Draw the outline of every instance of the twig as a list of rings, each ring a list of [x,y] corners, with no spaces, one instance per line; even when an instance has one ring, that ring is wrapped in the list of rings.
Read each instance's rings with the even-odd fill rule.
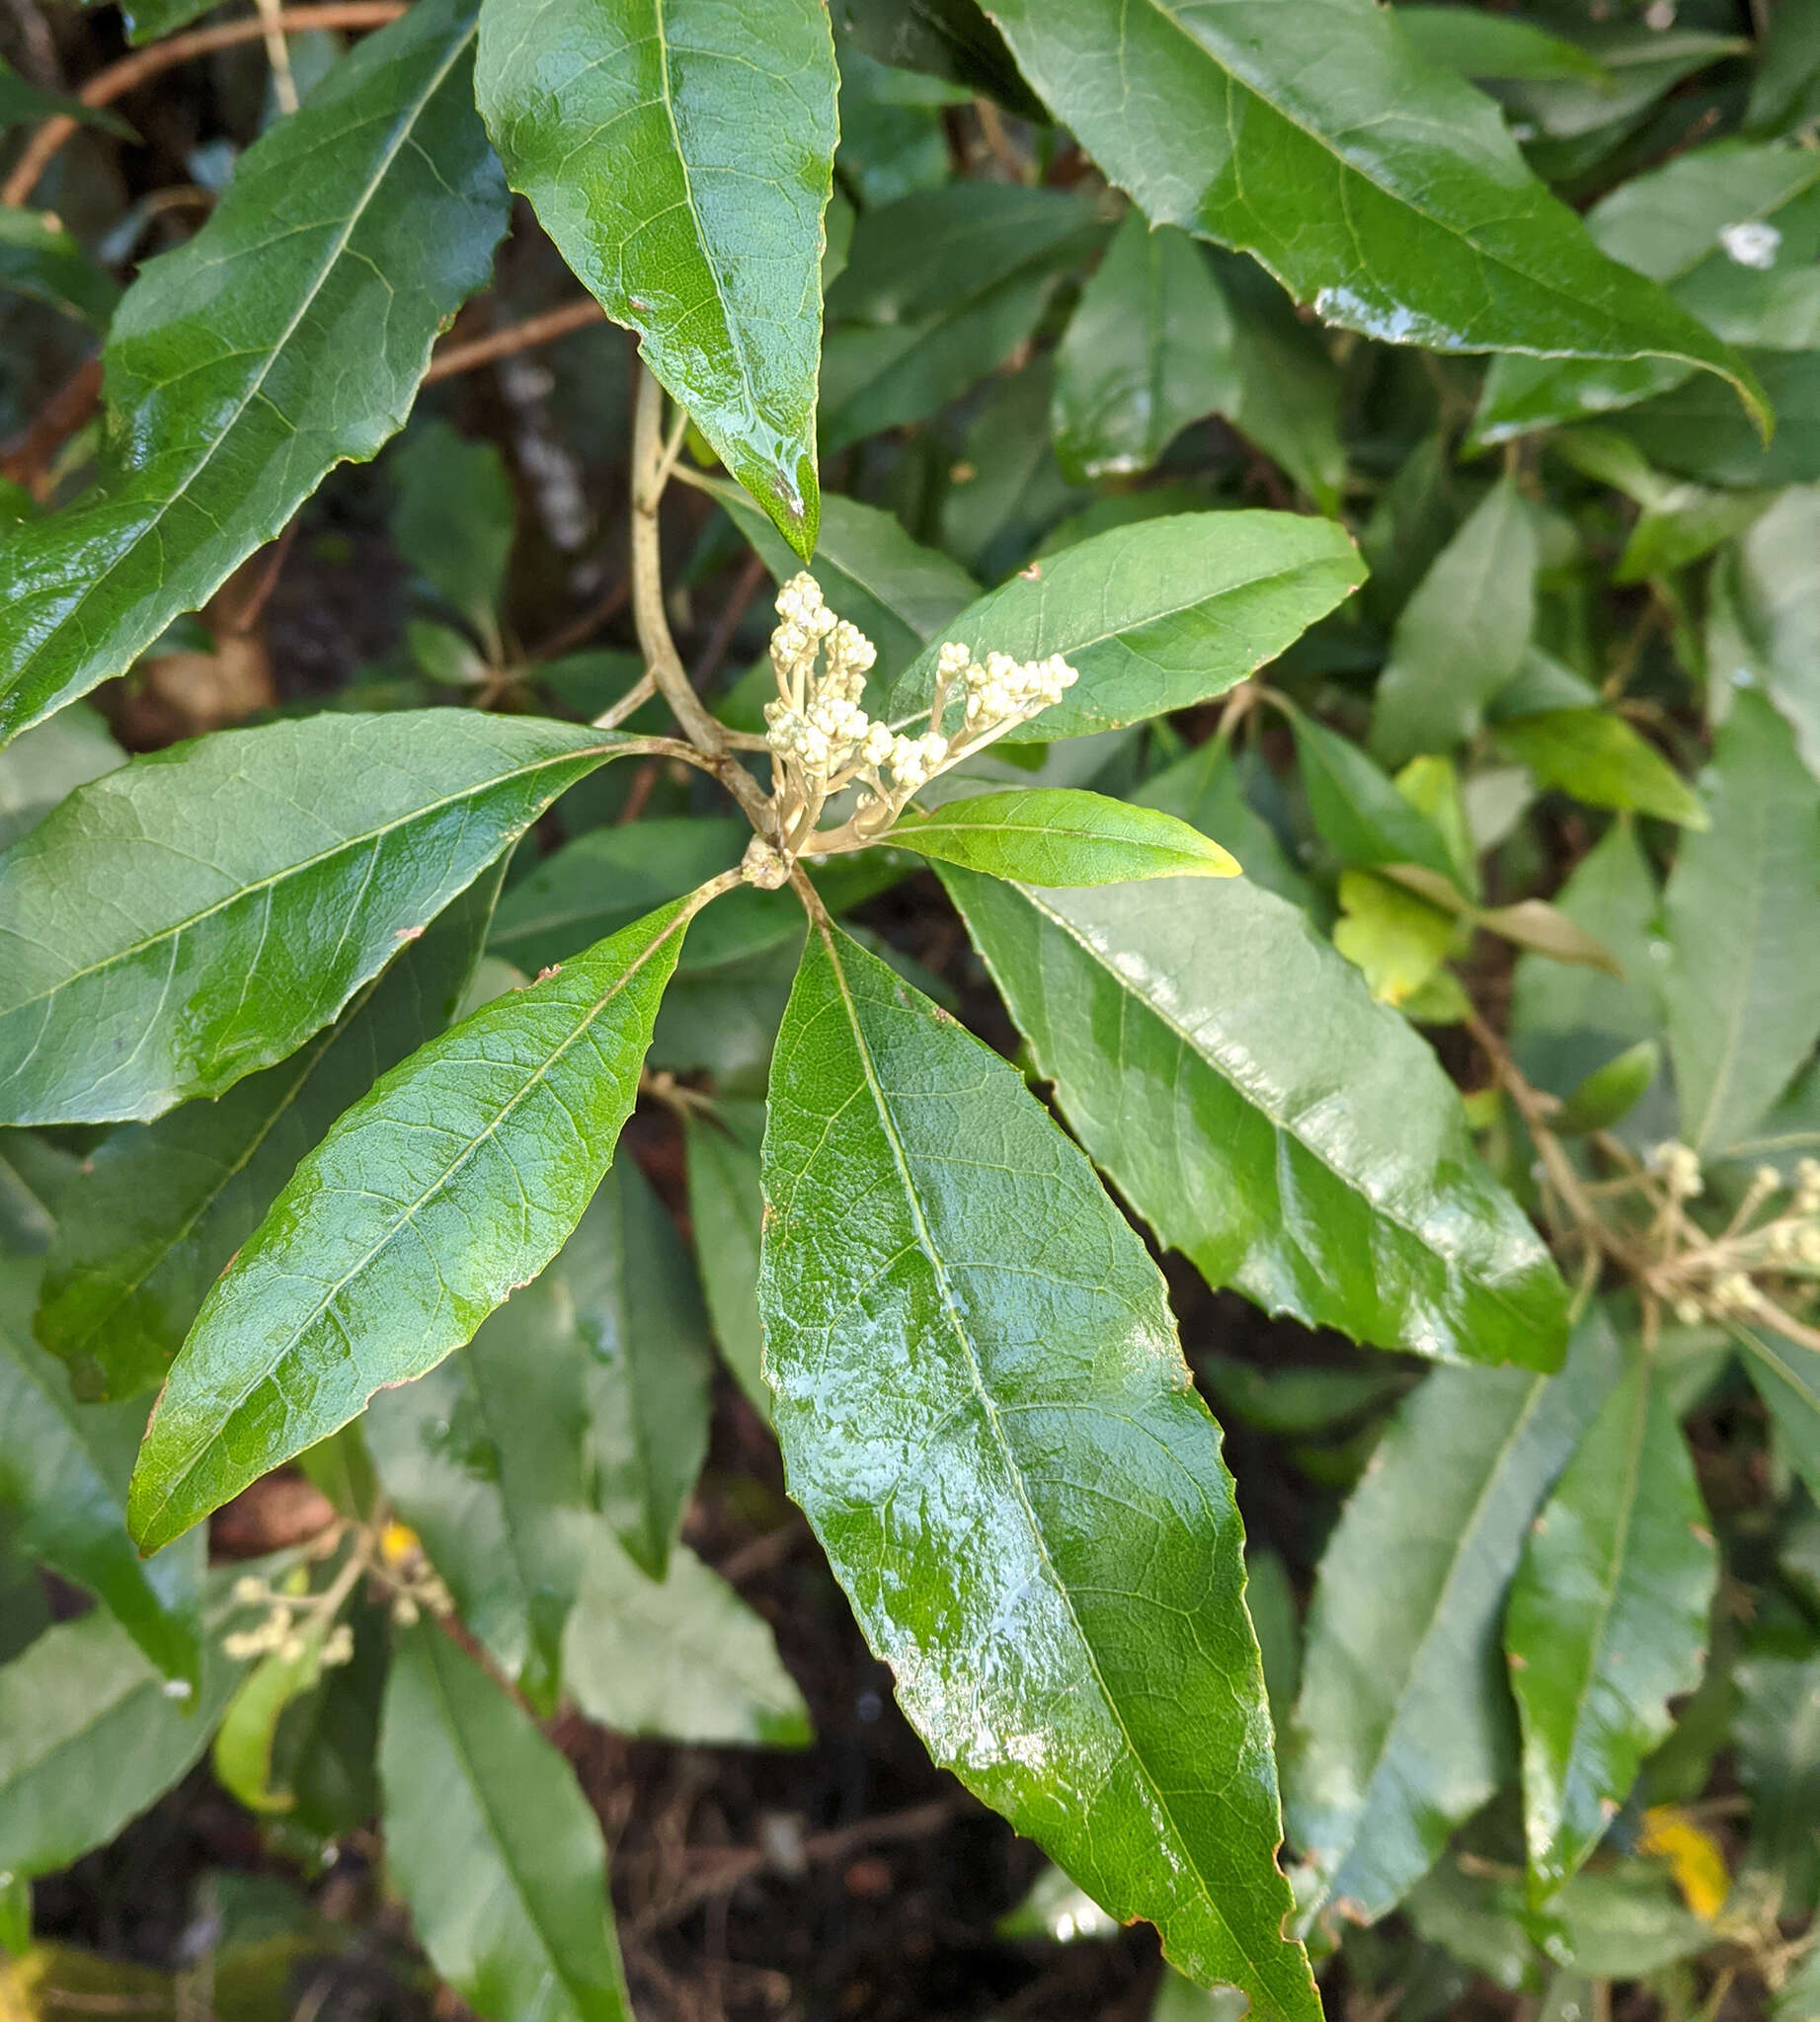
[[[605,314],[593,297],[583,297],[481,338],[438,348],[426,375],[425,383],[432,383],[554,341],[577,330],[605,321]]]
[[[626,720],[657,693],[655,677],[648,669],[617,701],[592,721],[592,728],[606,730],[613,729]]]
[[[60,447],[100,410],[104,372],[98,355],[85,361],[51,394],[31,424],[0,450],[0,474],[32,491],[35,497],[42,498],[45,473]]]
[[[83,105],[90,108],[104,107],[171,67],[191,58],[268,36],[270,28],[284,33],[380,28],[405,12],[404,0],[326,0],[322,3],[283,9],[274,15],[224,23],[175,36],[131,54],[95,75],[76,94]],[[23,206],[53,156],[77,129],[78,120],[58,114],[38,129],[0,190],[0,204]]]
[[[266,32],[265,39],[276,103],[280,114],[287,117],[298,110],[299,101],[286,39],[278,20],[281,9],[280,0],[256,0],[256,8]]]

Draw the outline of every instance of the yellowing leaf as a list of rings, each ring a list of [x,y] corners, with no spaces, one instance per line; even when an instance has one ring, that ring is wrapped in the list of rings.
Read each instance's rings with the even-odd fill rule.
[[[1670,1805],[1646,1809],[1638,1841],[1639,1850],[1665,1861],[1689,1908],[1705,1921],[1715,1919],[1729,1893],[1730,1878],[1719,1844],[1680,1807]]]

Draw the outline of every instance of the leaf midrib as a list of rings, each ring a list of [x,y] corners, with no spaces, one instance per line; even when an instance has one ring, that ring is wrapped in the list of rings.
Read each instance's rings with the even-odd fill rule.
[[[450,807],[479,800],[497,790],[541,772],[590,757],[610,755],[620,739],[609,742],[583,746],[522,764],[410,810],[393,820],[368,828],[261,878],[238,886],[215,901],[80,970],[72,971],[33,995],[0,1004],[0,1018],[8,1018],[119,964],[127,963],[162,944],[188,933],[206,920],[250,897],[273,890],[371,844],[380,843],[397,830],[431,818]]]
[[[877,1074],[841,962],[829,926],[817,923],[879,1122],[910,1210],[917,1245],[929,1264],[951,1331],[962,1351],[971,1384],[1043,1562],[1066,1608],[1103,1705],[1133,1761],[1197,1879],[1201,1901],[1253,1971],[1259,1990],[1274,1986],[1274,1975],[1258,1961],[1224,1914],[1217,1890],[1196,1859],[1192,1843],[1175,1820],[1171,1805],[1135,1741],[1101,1672],[1096,1651],[1077,1614],[1071,1590],[1053,1562],[1048,1538],[1031,1504],[1020,1464],[1008,1440],[922,1208],[921,1200]]]
[[[136,553],[208,467],[264,387],[278,359],[324,289],[376,194],[434,98],[477,34],[477,18],[451,46],[416,100],[397,111],[393,137],[290,318],[232,412],[150,519],[134,532],[131,543],[91,581],[16,671],[3,692],[11,693],[23,686],[32,669],[130,555]]]

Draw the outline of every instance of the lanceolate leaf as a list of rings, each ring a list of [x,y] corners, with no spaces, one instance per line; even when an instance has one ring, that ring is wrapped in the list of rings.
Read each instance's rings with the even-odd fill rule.
[[[486,0],[476,95],[514,187],[529,197],[560,252],[612,318],[638,332],[646,360],[801,555],[814,552],[819,508],[814,427],[821,315],[822,214],[831,194],[838,81],[826,10],[814,0],[767,0],[759,8],[723,0]]]
[[[1820,1502],[1820,1351],[1788,1340],[1767,1327],[1735,1327],[1732,1331],[1742,1351],[1745,1370],[1772,1414],[1792,1464],[1816,1500]]]
[[[813,931],[774,1057],[763,1168],[767,1209],[759,1295],[790,1491],[809,1515],[874,1650],[894,1666],[900,1702],[933,1752],[1120,1917],[1149,1917],[1183,1972],[1244,1986],[1259,2017],[1315,2017],[1318,2006],[1305,1958],[1279,1935],[1290,1898],[1271,1856],[1280,1830],[1261,1669],[1243,1603],[1240,1528],[1214,1427],[1188,1381],[1159,1276],[1080,1156],[1002,1061],[843,936]]]
[[[421,1375],[470,1337],[489,1311],[541,1271],[571,1233],[611,1158],[691,910],[684,903],[663,908],[592,949],[534,986],[495,1000],[386,1075],[306,1159],[206,1302],[160,1397],[136,1468],[129,1514],[135,1537],[148,1552],[175,1536],[262,1473],[351,1421],[379,1387]]]
[[[1246,881],[1164,883],[1097,894],[1039,891],[950,869],[942,875],[1073,1129],[1163,1242],[1185,1252],[1214,1285],[1234,1284],[1267,1308],[1344,1330],[1360,1340],[1453,1360],[1554,1365],[1564,1337],[1566,1292],[1529,1224],[1475,1157],[1456,1093],[1425,1045],[1393,1011],[1373,1001],[1358,973],[1313,931],[1303,911]]]
[[[1668,1032],[1686,1141],[1703,1152],[1723,1152],[1753,1128],[1806,1057],[1820,1032],[1820,785],[1803,766],[1786,724],[1761,695],[1746,690],[1736,697],[1701,783],[1713,825],[1685,837],[1664,900],[1673,955],[1665,979]]]
[[[99,1596],[157,1669],[168,1676],[198,1683],[200,1662],[194,1568],[179,1555],[151,1567],[140,1559],[124,1529],[125,1487],[143,1422],[143,1407],[80,1406],[72,1398],[65,1369],[23,1337],[23,1318],[30,1306],[34,1268],[0,1258],[0,1503],[11,1503],[20,1514],[19,1536],[25,1551]]]
[[[438,331],[486,277],[507,217],[506,191],[471,99],[475,7],[464,0],[426,0],[340,62],[299,113],[276,122],[239,162],[232,182],[195,239],[150,264],[119,305],[105,355],[113,449],[98,496],[13,533],[0,560],[0,742],[129,664],[180,613],[199,607],[246,555],[278,532],[336,462],[371,457],[405,421]]]
[[[588,1443],[597,1505],[631,1558],[653,1579],[662,1579],[682,1512],[706,1451],[712,1356],[706,1317],[692,1264],[668,1211],[632,1160],[621,1160],[606,1174],[563,1254],[562,1275],[573,1300],[582,1361],[581,1377],[591,1422]]]
[[[39,1340],[66,1361],[79,1395],[121,1399],[157,1385],[181,1346],[207,1292],[305,1154],[380,1075],[448,1025],[474,967],[493,907],[502,867],[486,873],[360,993],[340,1021],[286,1060],[241,1082],[216,1104],[189,1104],[154,1125],[116,1132],[86,1162],[58,1216],[35,1326]]]
[[[1301,777],[1310,817],[1318,833],[1345,864],[1367,867],[1414,863],[1459,886],[1463,875],[1438,824],[1401,793],[1391,779],[1355,743],[1295,710],[1291,718]]]
[[[691,1110],[685,1117],[688,1203],[704,1298],[720,1351],[744,1393],[768,1424],[772,1399],[761,1369],[762,1339],[755,1292],[759,1262],[761,1206],[759,1151],[764,1116],[763,1103],[721,1100],[706,1120]]]
[[[410,1908],[419,1935],[436,1970],[487,2022],[631,2022],[632,2014],[609,1917],[604,1847],[597,1823],[564,1759],[504,1691],[438,1628],[424,1624],[401,1637],[386,1690],[380,1756],[387,1862]]]
[[[979,657],[995,650],[1024,661],[1061,654],[1080,675],[1061,701],[1005,737],[1005,743],[1044,741],[1117,728],[1218,696],[1285,650],[1305,629],[1339,603],[1363,580],[1364,567],[1344,530],[1327,521],[1285,513],[1232,511],[1174,515],[1117,528],[1045,558],[982,598],[941,630],[941,639],[964,643]],[[903,718],[927,705],[933,690],[938,641],[904,675],[891,696],[890,714]]]
[[[1129,191],[1147,216],[1249,251],[1324,319],[1384,340],[1451,350],[1502,350],[1605,357],[1664,354],[1711,367],[1755,397],[1745,367],[1692,317],[1598,251],[1577,219],[1528,171],[1495,107],[1459,78],[1419,59],[1386,11],[1366,0],[1245,0],[1219,7],[1169,0],[1130,9],[1117,0],[1003,0],[992,12],[1026,77],[1114,182]]]
[[[1286,1788],[1290,1831],[1315,1872],[1318,1900],[1367,1921],[1387,1913],[1432,1864],[1450,1830],[1481,1806],[1515,1765],[1515,1729],[1496,1640],[1505,1595],[1535,1511],[1620,1374],[1619,1344],[1597,1310],[1581,1325],[1560,1375],[1444,1368],[1431,1374],[1401,1406],[1323,1554],[1311,1611]]]
[[[1224,847],[1170,815],[1076,789],[1030,789],[989,794],[949,803],[934,813],[901,821],[893,830],[893,842],[918,855],[1000,877],[1059,887],[1098,886],[1158,878],[1235,876],[1241,868]]]
[[[1542,785],[1559,788],[1590,806],[1634,810],[1694,828],[1708,825],[1703,804],[1668,762],[1622,716],[1601,709],[1558,709],[1501,720],[1495,729],[1499,742],[1530,768]]]
[[[81,1618],[51,1626],[0,1672],[0,1871],[28,1877],[54,1872],[107,1841],[181,1777],[205,1750],[240,1670],[222,1657],[217,1642],[206,1642],[200,1692],[174,1689],[107,1609],[97,1608]]]
[[[615,754],[625,739],[552,721],[441,711],[368,717],[330,715],[217,735],[140,759],[80,789],[0,859],[0,1122],[147,1120],[196,1095],[215,1095],[288,1053],[321,1028],[566,788]]]
[[[1231,412],[1240,392],[1229,310],[1201,249],[1172,226],[1151,229],[1140,210],[1126,216],[1097,272],[1086,286],[1058,352],[1054,434],[1065,471],[1079,479],[1149,469],[1184,427],[1216,411]]]
[[[1667,1701],[1699,1684],[1718,1559],[1694,1470],[1666,1391],[1640,1357],[1599,1412],[1535,1525],[1511,1592],[1506,1630],[1512,1684],[1522,1720],[1525,1811],[1532,1883],[1539,1900],[1560,1887],[1593,1849],[1628,1794],[1644,1755],[1665,1739],[1673,1724]]]
[[[20,208],[0,209],[0,288],[36,298],[104,332],[119,295],[119,286],[68,232],[54,214]]]

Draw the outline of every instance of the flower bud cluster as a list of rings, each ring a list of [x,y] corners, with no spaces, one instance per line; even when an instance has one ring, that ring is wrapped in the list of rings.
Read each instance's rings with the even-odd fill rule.
[[[784,850],[792,858],[805,844],[849,847],[882,835],[919,787],[1059,699],[1078,676],[1059,655],[1023,663],[994,651],[978,662],[966,646],[951,642],[940,647],[933,702],[924,733],[912,737],[870,717],[862,705],[865,681],[877,656],[869,639],[828,608],[816,579],[803,572],[784,584],[775,600],[779,619],[769,648],[779,694],[764,710]],[[861,787],[852,822],[822,837],[813,833],[823,806],[831,796],[853,784]],[[966,693],[962,721],[951,736],[944,728],[944,715],[957,683]]]
[[[311,1595],[289,1596],[277,1593],[256,1576],[243,1576],[233,1586],[232,1598],[241,1607],[265,1607],[265,1617],[252,1628],[228,1633],[222,1640],[222,1652],[230,1661],[245,1662],[275,1655],[287,1664],[304,1659],[311,1635],[321,1631],[320,1612]],[[322,1638],[318,1661],[324,1670],[347,1664],[354,1655],[353,1631],[346,1623],[335,1623]]]
[[[1671,1196],[1677,1200],[1694,1199],[1701,1194],[1703,1187],[1699,1154],[1682,1142],[1670,1141],[1656,1146],[1651,1156],[1651,1166],[1661,1174]]]

